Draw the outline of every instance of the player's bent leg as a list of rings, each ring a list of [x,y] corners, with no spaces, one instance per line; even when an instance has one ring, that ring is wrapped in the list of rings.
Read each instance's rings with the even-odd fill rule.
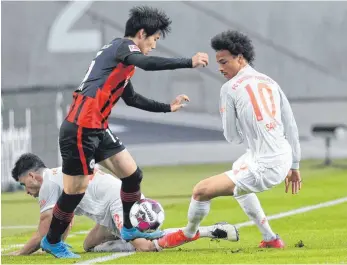
[[[129,176],[135,172],[137,168],[137,165],[135,161],[127,149],[125,149],[121,151],[102,161],[98,162],[100,164],[115,175],[121,179],[125,178]]]
[[[140,252],[152,252],[161,251],[163,248],[159,245],[157,240],[150,241],[142,238],[139,238],[131,241],[131,243],[120,240],[113,240],[102,243],[90,249],[89,251],[96,252],[131,252],[135,251]],[[201,234],[200,238],[222,239],[232,241],[234,242],[239,240],[239,236],[238,231],[235,226],[229,224],[225,222],[221,222],[211,226],[200,227],[199,230]],[[180,230],[179,228],[172,228],[168,229],[164,229],[164,233],[171,233]],[[92,232],[91,230],[90,236],[92,236]]]
[[[123,242],[125,241],[119,239],[105,242],[91,249],[92,252],[136,252],[134,251],[141,252],[151,252],[160,251],[161,249],[162,248],[157,249],[156,246],[157,244],[154,243],[155,240],[152,241],[141,238],[139,238],[129,242]]]
[[[283,241],[272,231],[265,214],[255,193],[258,192],[262,192],[271,188],[281,182],[283,178],[283,174],[287,169],[280,166],[272,168],[265,168],[250,160],[248,160],[246,164],[244,160],[240,165],[233,166],[233,170],[226,172],[226,173],[236,184],[234,191],[234,196],[246,214],[257,226],[263,236],[263,240],[259,246],[262,247],[273,247],[280,248],[284,247]]]
[[[140,186],[143,176],[141,169],[137,167],[136,163],[128,151],[125,149],[120,152],[100,162],[99,163],[121,179],[122,180],[121,193],[121,197],[123,209],[123,226],[121,230],[121,235],[124,240],[129,241],[139,238],[153,239],[158,238],[162,236],[162,231],[156,231],[152,233],[144,233],[132,227],[129,216],[130,209],[136,201],[140,200],[141,194]]]
[[[79,256],[72,253],[69,249],[68,245],[61,241],[61,238],[63,234],[73,218],[75,209],[82,199],[87,188],[88,184],[88,176],[78,175],[80,176],[72,176],[64,174],[63,183],[64,181],[64,189],[56,204],[53,209],[53,215],[49,230],[46,236],[42,239],[41,244],[42,249],[58,258],[78,258]]]
[[[116,238],[106,227],[99,225],[101,224],[96,224],[93,228],[88,234],[84,241],[83,246],[84,250],[87,252],[92,251],[93,248],[103,243],[108,241],[115,240]]]
[[[41,244],[41,248],[46,251],[59,258],[72,258],[79,257],[70,251],[68,245],[61,241],[62,236],[67,227],[72,220],[74,211],[82,199],[89,183],[88,175],[92,174],[95,162],[94,157],[95,150],[98,145],[101,131],[85,128],[73,123],[64,120],[59,131],[59,143],[60,151],[62,156],[63,164],[62,170],[64,174],[63,182],[64,184],[64,189],[53,210],[53,216],[47,236],[42,239]]]
[[[81,175],[73,176],[65,174],[63,175],[64,191],[67,194],[72,194],[70,195],[77,194],[84,194],[87,189],[89,183],[89,179],[88,175]]]
[[[159,245],[164,248],[176,247],[185,243],[197,240],[200,236],[198,229],[201,222],[208,214],[210,209],[210,200],[216,197],[223,196],[228,196],[233,195],[235,185],[231,179],[224,173],[222,173],[203,180],[196,185],[193,190],[193,194],[189,208],[188,213],[188,223],[186,227],[182,230],[172,233],[168,234],[164,236],[158,240]]]
[[[114,240],[108,241],[96,246],[89,251],[94,252],[135,252],[135,248],[134,247],[131,243],[127,242],[124,242],[124,241],[120,239],[118,239]]]
[[[222,174],[216,175],[201,181],[195,186],[193,190],[193,194],[188,212],[188,222],[187,226],[184,230],[184,234],[188,237],[193,237],[196,233],[200,224],[204,217],[208,214],[210,207],[210,200],[216,197],[223,196],[228,196],[232,195],[235,186],[228,176],[223,173]]]
[[[193,190],[193,199],[197,200],[198,201],[207,201],[212,199],[216,197],[233,195],[233,193],[235,186],[234,182],[224,173],[217,175],[208,178],[201,181],[196,185],[195,186]]]

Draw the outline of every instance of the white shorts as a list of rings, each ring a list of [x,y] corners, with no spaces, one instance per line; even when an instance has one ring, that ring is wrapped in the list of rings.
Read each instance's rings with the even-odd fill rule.
[[[281,163],[276,163],[276,166],[270,167],[265,164],[260,163],[254,160],[250,152],[248,152],[243,155],[236,161],[234,163],[231,170],[224,173],[235,183],[234,196],[238,196],[250,193],[256,193],[264,191],[270,189],[275,186],[283,182],[287,175],[291,167],[292,163],[292,156],[290,152],[288,155],[284,155]]]

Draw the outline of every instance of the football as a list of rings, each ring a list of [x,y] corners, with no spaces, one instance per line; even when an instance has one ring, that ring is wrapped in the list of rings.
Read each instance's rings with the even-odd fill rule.
[[[164,221],[165,217],[164,210],[160,203],[156,201],[151,199],[146,198],[138,201],[133,205],[130,211],[130,218],[131,224],[142,232],[149,232],[147,233],[153,232],[160,228]]]

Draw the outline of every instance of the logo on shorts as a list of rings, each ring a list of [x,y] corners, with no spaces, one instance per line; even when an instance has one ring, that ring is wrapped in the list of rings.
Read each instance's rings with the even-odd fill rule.
[[[92,170],[95,166],[95,160],[93,159],[91,160],[89,165]]]

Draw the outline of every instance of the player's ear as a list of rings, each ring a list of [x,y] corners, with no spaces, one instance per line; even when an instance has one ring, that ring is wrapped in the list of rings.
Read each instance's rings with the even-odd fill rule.
[[[141,39],[145,39],[146,37],[146,33],[144,29],[140,29],[139,34],[139,38]]]
[[[238,62],[241,64],[243,60],[243,58],[244,58],[242,54],[239,54],[238,57]]]
[[[30,172],[29,171],[28,176],[33,179],[35,178],[35,176],[34,172]]]

